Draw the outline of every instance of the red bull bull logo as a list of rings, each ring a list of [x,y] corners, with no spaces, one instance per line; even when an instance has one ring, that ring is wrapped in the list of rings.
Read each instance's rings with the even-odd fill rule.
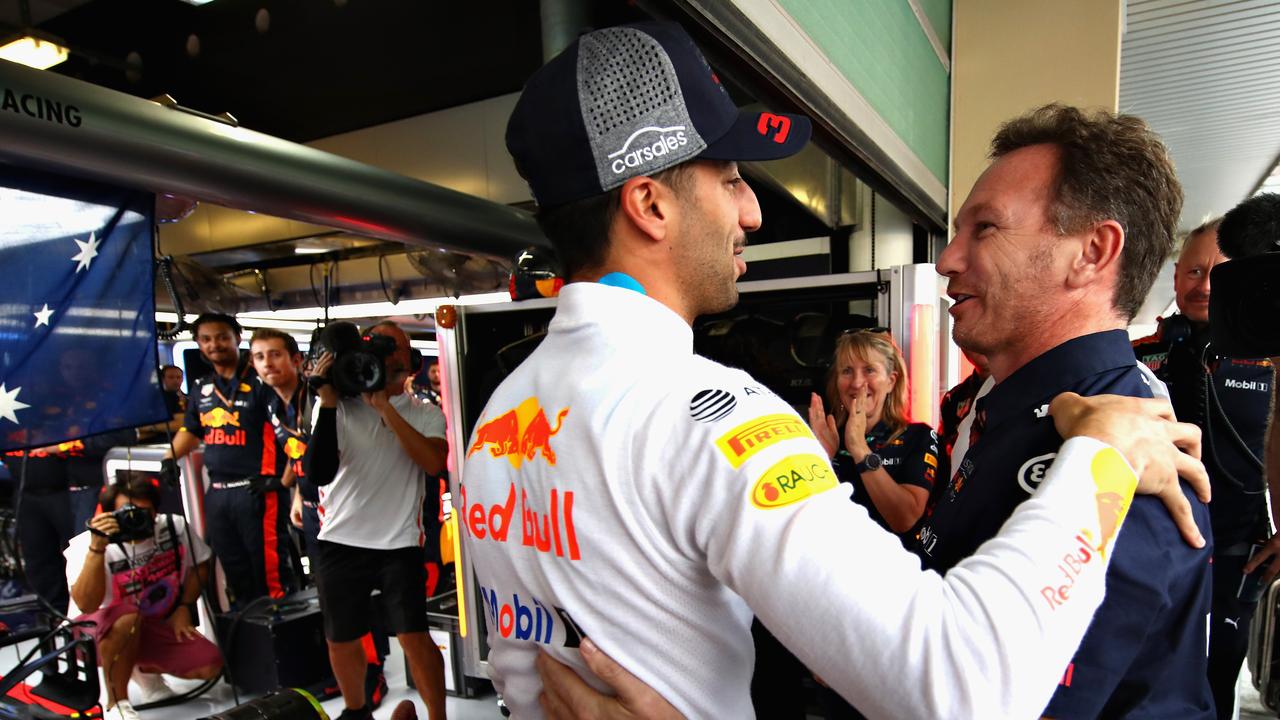
[[[200,424],[206,428],[220,428],[228,426],[240,427],[239,418],[239,411],[231,412],[222,407],[217,407],[207,412],[200,414]]]
[[[287,457],[293,460],[299,460],[304,456],[307,446],[305,443],[294,437],[289,437],[284,444],[284,451]]]
[[[1099,518],[1100,540],[1097,547],[1098,552],[1104,557],[1118,533],[1130,506],[1137,483],[1137,478],[1119,452],[1111,448],[1106,448],[1096,454],[1091,463],[1091,473],[1096,488],[1095,499]]]
[[[493,458],[504,457],[518,470],[524,461],[532,461],[539,453],[549,465],[554,466],[558,460],[549,440],[562,429],[562,424],[569,411],[567,407],[557,411],[554,427],[536,397],[530,397],[516,407],[482,424],[476,429],[473,441],[467,453],[468,458],[487,447]]]

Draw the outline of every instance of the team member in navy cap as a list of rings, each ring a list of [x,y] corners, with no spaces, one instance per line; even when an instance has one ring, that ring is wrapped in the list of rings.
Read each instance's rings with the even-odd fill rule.
[[[738,112],[689,37],[674,23],[648,23],[587,33],[530,78],[508,125],[507,144],[539,204],[538,216],[568,276],[544,342],[493,392],[463,452],[458,514],[486,613],[494,680],[516,717],[542,717],[535,661],[543,650],[601,683],[584,660],[604,649],[690,717],[751,718],[752,612],[810,667],[872,717],[1027,717],[1040,711],[1100,602],[1111,531],[1120,524],[1137,480],[1114,449],[1087,437],[1068,440],[1041,490],[1010,519],[1003,541],[990,544],[946,579],[919,570],[919,562],[840,491],[825,451],[793,409],[746,374],[693,355],[691,321],[735,305],[746,234],[761,225],[760,207],[735,162],[780,157],[800,150],[810,125],[798,116]],[[1051,607],[1040,591],[1062,583],[1055,568],[1083,531],[1103,553],[1082,564],[1070,598]],[[1175,484],[1169,500],[1187,505]],[[885,693],[892,686],[910,686],[911,693]]]

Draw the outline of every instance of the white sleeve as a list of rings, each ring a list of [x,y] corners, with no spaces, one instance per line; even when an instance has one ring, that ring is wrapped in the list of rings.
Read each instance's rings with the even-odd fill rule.
[[[63,553],[65,560],[65,572],[69,588],[75,584],[83,568],[86,556],[89,550],[90,531],[86,530],[72,538]]]
[[[746,600],[770,631],[814,671],[870,718],[1033,718],[1041,714],[1102,599],[1108,550],[1130,501],[1137,480],[1119,453],[1094,440],[1079,438],[1066,442],[1037,494],[1021,505],[999,534],[945,576],[921,571],[919,560],[840,491],[824,452],[812,435],[781,432],[778,418],[792,411],[775,398],[776,406],[762,427],[738,411],[707,433],[689,423],[672,437],[685,436],[689,477],[708,479],[695,512],[671,503],[663,505],[671,525],[693,530],[689,541],[704,553],[712,573]],[[756,444],[733,447],[735,436]]]
[[[446,420],[441,410],[432,403],[413,404],[408,412],[410,424],[425,437],[432,438],[446,439]]]

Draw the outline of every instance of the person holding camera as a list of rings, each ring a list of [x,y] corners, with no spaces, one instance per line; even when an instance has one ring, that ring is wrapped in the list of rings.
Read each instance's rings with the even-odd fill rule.
[[[161,494],[158,481],[143,476],[105,486],[99,498],[103,511],[91,518],[88,530],[73,538],[66,552],[71,600],[83,614],[77,621],[89,621],[107,684],[108,706],[120,720],[134,720],[139,717],[128,701],[128,681],[134,668],[151,673],[165,673],[188,679],[214,679],[222,670],[222,658],[216,646],[195,629],[196,604],[207,569],[198,567],[212,557],[209,548],[189,531],[183,517],[156,513]]]
[[[299,380],[303,357],[294,338],[285,332],[269,328],[256,329],[250,341],[250,357],[259,376],[274,392],[270,399],[269,410],[278,452],[286,459],[287,465],[282,481],[293,489],[289,521],[301,532],[305,551],[310,561],[311,574],[315,575],[320,559],[318,536],[321,521],[318,510],[317,488],[307,478],[303,461],[310,438],[309,420],[312,397],[308,387]],[[361,639],[367,660],[366,693],[375,709],[379,706],[388,689],[383,670],[383,661],[387,651],[385,634],[368,633]],[[281,531],[279,537],[284,540],[288,536]]]
[[[214,372],[194,382],[185,418],[164,461],[163,475],[177,482],[177,461],[204,443],[204,464],[210,480],[205,496],[206,536],[223,568],[234,605],[242,609],[258,597],[282,598],[293,585],[293,570],[290,556],[281,550],[282,543],[266,540],[282,536],[288,510],[280,492],[285,457],[278,453],[268,408],[273,391],[254,377],[251,363],[240,360],[241,327],[233,317],[219,313],[204,313],[195,320],[191,329],[203,357],[213,365]]]
[[[345,701],[341,720],[372,718],[365,694],[366,657],[360,640],[370,629],[371,593],[378,588],[388,629],[397,635],[408,661],[410,672],[432,720],[445,719],[443,659],[428,634],[421,514],[426,487],[423,474],[438,475],[444,471],[448,451],[444,415],[432,404],[416,404],[403,392],[406,375],[413,370],[408,338],[398,326],[386,320],[374,326],[358,340],[359,346],[321,354],[312,373],[312,384],[319,383],[320,407],[309,445],[306,473],[319,488],[323,520],[318,537],[322,555],[317,578],[331,665]],[[370,355],[383,362],[382,384],[352,393],[353,380],[343,370],[370,360]]]
[[[1214,545],[1208,675],[1218,718],[1232,718],[1236,701],[1236,682],[1247,650],[1249,625],[1262,587],[1255,577],[1246,583],[1242,571],[1255,546],[1269,536],[1266,492],[1261,463],[1273,372],[1269,361],[1217,358],[1205,352],[1209,341],[1210,271],[1226,259],[1217,245],[1221,217],[1202,224],[1187,236],[1174,267],[1175,301],[1179,312],[1161,320],[1156,334],[1133,341],[1134,355],[1167,385],[1177,419],[1199,426],[1203,434],[1204,462],[1212,481],[1213,499],[1209,506]]]

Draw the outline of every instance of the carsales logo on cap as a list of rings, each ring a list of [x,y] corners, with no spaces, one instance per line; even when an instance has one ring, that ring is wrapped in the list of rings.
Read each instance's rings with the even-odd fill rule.
[[[688,144],[688,139],[684,125],[663,128],[652,126],[642,128],[631,134],[621,148],[608,156],[611,161],[611,169],[614,174],[620,174],[652,161]],[[638,140],[645,144],[636,144]],[[656,132],[657,138],[652,138]]]

